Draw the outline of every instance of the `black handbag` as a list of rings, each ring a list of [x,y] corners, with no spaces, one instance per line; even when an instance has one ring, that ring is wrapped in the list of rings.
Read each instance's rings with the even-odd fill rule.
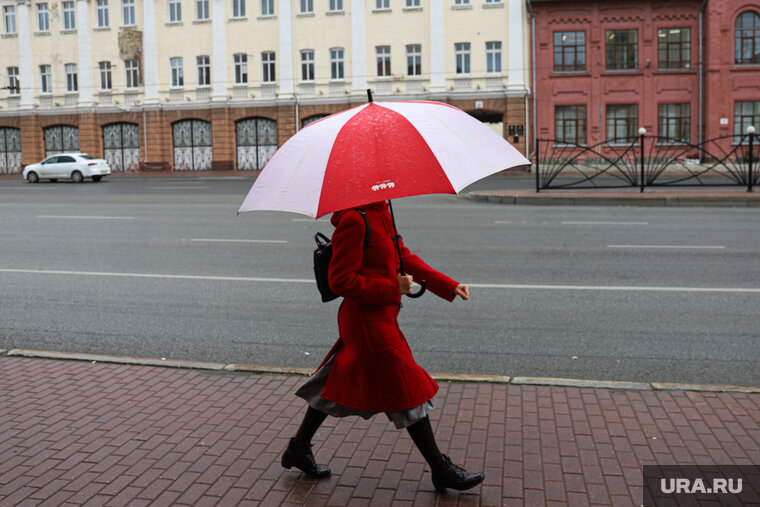
[[[319,231],[314,237],[317,245],[313,255],[314,263],[314,269],[317,287],[321,295],[322,302],[329,302],[339,297],[329,288],[328,277],[329,264],[332,257],[332,249],[331,240]],[[366,249],[369,241],[369,224],[364,210],[357,210],[363,217],[365,224],[365,233],[363,249]]]

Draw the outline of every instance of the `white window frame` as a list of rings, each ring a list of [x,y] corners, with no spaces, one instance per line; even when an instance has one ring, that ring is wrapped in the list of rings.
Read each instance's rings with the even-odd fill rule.
[[[97,0],[97,28],[105,28],[109,27],[109,13],[108,0]]]
[[[44,33],[49,32],[50,25],[49,20],[49,10],[48,3],[36,3],[37,15],[37,21],[38,31]]]
[[[233,0],[233,10],[232,17],[236,19],[246,18],[246,0]]]
[[[125,89],[137,89],[139,85],[140,80],[139,71],[139,62],[135,59],[130,60],[125,60]]]
[[[314,50],[300,50],[301,74],[301,82],[314,82],[315,78],[315,57]]]
[[[262,83],[276,83],[276,55],[274,51],[265,51],[261,53],[262,63]]]
[[[75,1],[70,0],[65,1],[61,2],[63,14],[63,29],[66,31],[71,31],[76,30]]]
[[[182,23],[182,5],[181,0],[168,0],[168,7],[169,23]]]
[[[74,63],[68,63],[64,65],[64,69],[66,80],[66,93],[78,93],[78,84],[77,65]]]
[[[486,74],[502,74],[502,47],[503,45],[501,41],[486,41]]]
[[[407,76],[412,77],[417,77],[421,76],[422,70],[422,55],[421,44],[410,44],[406,46],[407,58]],[[410,68],[414,68],[415,69],[419,68],[419,72],[409,72]]]
[[[454,6],[456,7],[460,7],[471,6],[470,0],[454,0]]]
[[[248,55],[245,53],[235,53],[233,56],[235,85],[246,85],[248,82]]]
[[[272,17],[275,15],[274,6],[274,0],[261,0],[261,17]]]
[[[375,0],[375,9],[373,9],[377,11],[382,10],[390,10],[390,0]]]
[[[377,77],[392,77],[391,60],[391,48],[389,45],[375,46],[376,62],[376,67]]]
[[[135,0],[122,0],[122,6],[123,26],[135,26]]]
[[[201,88],[209,87],[211,84],[211,76],[210,55],[200,55],[196,57],[197,73],[198,87]]]
[[[15,5],[7,5],[3,7],[3,23],[6,36],[7,35],[12,35],[17,34],[16,21]]]
[[[40,94],[52,94],[52,72],[51,65],[44,64],[39,66],[40,78]]]
[[[455,75],[471,75],[471,43],[467,42],[462,42],[460,43],[455,43]]]
[[[8,79],[8,92],[9,96],[17,96],[20,94],[20,90],[18,89],[19,83],[19,68],[14,66],[6,68]]]
[[[300,6],[299,14],[314,14],[314,0],[299,0],[299,8]]]
[[[171,88],[183,88],[184,86],[183,57],[170,57],[171,81]]]
[[[345,81],[345,52],[344,48],[330,48],[330,58],[331,80],[336,81]]]
[[[406,9],[414,9],[421,8],[421,5],[420,0],[406,0],[405,5]]]
[[[98,61],[98,66],[100,81],[100,91],[112,91],[112,69],[110,61]]]
[[[196,0],[195,4],[196,6],[196,21],[210,21],[210,11],[209,0]]]
[[[343,0],[329,0],[328,12],[343,12]]]

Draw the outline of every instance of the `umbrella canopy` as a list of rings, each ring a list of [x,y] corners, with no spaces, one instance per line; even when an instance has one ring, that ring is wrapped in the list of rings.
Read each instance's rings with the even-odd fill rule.
[[[375,202],[410,196],[435,193],[457,193],[468,185],[493,173],[531,163],[496,132],[460,109],[438,102],[415,101],[411,102],[373,102],[335,114],[308,125],[292,137],[275,153],[254,183],[238,212],[257,210],[274,210],[294,212],[317,218],[333,212]]]

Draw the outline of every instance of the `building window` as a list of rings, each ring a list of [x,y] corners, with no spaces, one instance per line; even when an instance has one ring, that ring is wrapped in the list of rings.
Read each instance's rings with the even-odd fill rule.
[[[345,76],[344,75],[344,48],[335,48],[330,50],[331,75],[331,79],[336,80],[343,80]]]
[[[586,144],[586,105],[573,105],[571,106],[555,106],[555,135],[557,143],[576,144]]]
[[[735,142],[740,142],[743,136],[746,135],[746,130],[748,126],[754,126],[757,132],[760,132],[760,100],[754,101],[739,101],[735,102],[734,128]]]
[[[262,52],[262,83],[273,83],[276,81],[275,66],[276,62],[275,57],[275,52],[271,51]]]
[[[210,19],[209,0],[196,0],[196,19],[199,21],[206,21]]]
[[[170,57],[171,79],[171,87],[184,87],[183,64],[183,57]]]
[[[744,12],[737,18],[735,36],[735,60],[736,64],[760,64],[760,15],[753,12]]]
[[[274,16],[274,0],[261,0],[261,16]]]
[[[73,1],[63,1],[62,4],[64,26],[64,30],[76,30],[75,13],[75,5]]]
[[[470,4],[470,0],[454,0],[454,5],[457,6],[469,6]]]
[[[138,87],[139,83],[139,67],[138,60],[134,59],[125,61],[125,87],[128,89],[134,89]]]
[[[456,74],[470,74],[471,70],[470,59],[470,43],[455,43],[455,52]]]
[[[421,6],[420,0],[406,0],[406,5],[405,3],[406,8],[420,8]]]
[[[581,31],[575,31],[571,32],[554,32],[554,71],[559,72],[586,71],[586,57],[585,32]]]
[[[39,65],[40,75],[40,89],[41,93],[46,94],[52,93],[52,84],[51,65]]]
[[[387,77],[391,76],[391,55],[390,46],[376,46],[377,77]]]
[[[422,73],[421,70],[422,57],[421,52],[421,45],[418,44],[406,45],[407,57],[407,76],[421,76]]]
[[[135,26],[135,7],[134,0],[122,0],[123,22],[123,26]]]
[[[500,74],[502,71],[502,43],[499,41],[494,41],[490,42],[486,42],[486,70],[488,74]]]
[[[111,63],[108,61],[102,61],[97,65],[99,66],[100,84],[100,91],[112,91],[112,84]]]
[[[500,4],[502,0],[485,0],[485,4]]]
[[[233,55],[235,76],[235,84],[238,85],[243,84],[247,84],[248,82],[247,54],[241,53],[237,53]]]
[[[210,74],[211,70],[210,65],[210,58],[208,55],[196,56],[197,67],[198,81],[198,87],[205,87],[210,86]]]
[[[109,26],[109,21],[108,0],[97,0],[97,24],[98,28],[105,28]]]
[[[314,11],[313,6],[313,0],[300,0],[300,13],[303,14],[313,14]]]
[[[4,29],[6,34],[16,34],[16,28],[15,5],[3,6],[3,11]]]
[[[606,33],[606,66],[607,70],[634,70],[638,68],[638,58],[637,54],[638,48],[638,34],[637,30],[608,30]]]
[[[638,128],[638,104],[628,104],[624,105],[607,105],[606,129],[607,133],[607,142],[615,144],[620,143],[628,143],[632,142],[637,138]]]
[[[36,6],[37,10],[38,32],[49,32],[49,12],[47,3],[39,3]]]
[[[665,139],[660,142],[679,142],[688,143],[690,139],[690,103],[681,103],[679,104],[659,104],[658,109],[658,136]]]
[[[691,33],[689,28],[666,28],[658,30],[658,69],[687,69],[691,67]]]
[[[390,0],[375,0],[375,10],[389,10],[390,8]]]
[[[18,96],[20,92],[19,87],[19,71],[18,67],[7,67],[8,84],[7,84],[10,96]]]
[[[343,11],[343,0],[329,0],[329,12],[339,12]]]
[[[181,0],[169,0],[169,23],[178,23],[182,21],[181,4]]]
[[[68,63],[64,67],[66,79],[66,92],[77,92],[78,88],[77,65],[72,63]]]
[[[233,0],[233,18],[246,18],[246,0]]]
[[[300,52],[301,62],[301,81],[314,81],[314,50],[304,50]]]

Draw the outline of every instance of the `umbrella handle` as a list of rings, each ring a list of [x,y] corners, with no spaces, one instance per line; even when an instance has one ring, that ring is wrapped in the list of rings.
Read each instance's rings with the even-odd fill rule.
[[[421,288],[416,292],[407,294],[408,297],[413,298],[418,298],[423,295],[426,291],[426,280],[422,280],[420,283]]]

